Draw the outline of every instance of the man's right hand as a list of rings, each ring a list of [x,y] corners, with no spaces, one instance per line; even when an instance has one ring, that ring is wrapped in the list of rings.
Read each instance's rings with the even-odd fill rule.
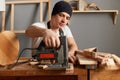
[[[46,46],[46,47],[51,48],[51,47],[56,48],[58,48],[60,45],[59,35],[50,29],[46,29],[45,33],[43,37],[43,40]]]

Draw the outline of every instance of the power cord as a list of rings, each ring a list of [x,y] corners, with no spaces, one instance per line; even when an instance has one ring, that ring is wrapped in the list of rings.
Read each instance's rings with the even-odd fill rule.
[[[17,65],[19,60],[21,56],[25,50],[37,50],[37,48],[24,48],[20,53],[15,63],[11,65],[7,66],[7,69],[10,69]],[[20,63],[25,63],[31,61],[31,59],[29,59],[29,60],[25,62],[26,61],[22,62]]]

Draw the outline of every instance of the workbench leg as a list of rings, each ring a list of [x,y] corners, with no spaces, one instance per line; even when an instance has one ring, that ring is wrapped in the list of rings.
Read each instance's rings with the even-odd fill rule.
[[[87,80],[90,80],[90,69],[87,69]]]

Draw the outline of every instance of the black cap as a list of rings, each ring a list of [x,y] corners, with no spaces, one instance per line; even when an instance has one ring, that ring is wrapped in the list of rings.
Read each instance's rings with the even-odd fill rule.
[[[70,16],[71,18],[72,14],[72,9],[69,3],[68,3],[64,1],[61,1],[57,2],[54,6],[52,13],[52,16],[58,14],[56,13],[64,12],[68,13]]]

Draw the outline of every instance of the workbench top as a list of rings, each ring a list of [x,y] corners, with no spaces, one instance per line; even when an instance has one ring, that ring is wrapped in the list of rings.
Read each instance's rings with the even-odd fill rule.
[[[19,77],[19,80],[39,80],[40,77],[41,79],[42,80],[49,80],[47,79],[52,80],[61,80],[65,78],[67,80],[82,80],[80,79],[84,80],[88,79],[86,77],[86,69],[82,69],[75,67],[77,68],[73,68],[75,69],[71,72],[64,70],[47,70],[39,69],[39,67],[34,65],[30,65],[29,63],[21,63],[23,64],[18,64],[12,68],[11,69],[7,69],[9,68],[7,67],[0,66],[0,79],[5,80],[18,80]]]
[[[61,79],[70,80],[87,80],[87,72],[86,68],[84,68],[80,66],[74,66],[74,70],[71,74],[71,72],[67,72],[64,70],[42,70],[37,67],[38,66],[33,66],[28,63],[25,63],[17,65],[11,69],[7,69],[7,67],[0,66],[0,79],[3,80],[41,80],[39,79],[44,80],[63,80]],[[120,80],[120,70],[106,70],[102,68],[96,68],[98,69],[90,70],[90,79],[88,80]]]

